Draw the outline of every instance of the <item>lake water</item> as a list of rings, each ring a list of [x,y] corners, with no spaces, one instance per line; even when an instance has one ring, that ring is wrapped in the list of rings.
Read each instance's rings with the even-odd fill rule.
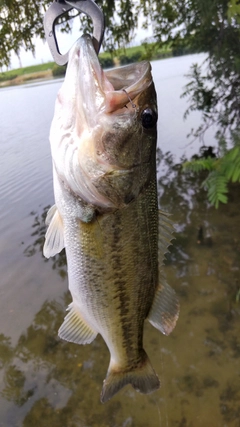
[[[175,331],[167,338],[146,323],[144,341],[146,350],[161,381],[161,390],[148,396],[138,394],[128,385],[110,401],[102,406],[99,397],[109,362],[109,352],[100,336],[90,345],[80,346],[62,341],[56,336],[70,299],[68,291],[66,263],[62,254],[48,261],[41,256],[45,230],[44,219],[48,207],[53,204],[52,169],[48,136],[55,100],[61,81],[56,80],[41,84],[32,84],[0,90],[0,170],[1,175],[0,198],[0,275],[0,426],[9,427],[131,427],[240,427],[240,304],[235,300],[239,290],[240,242],[240,210],[239,187],[231,188],[230,203],[217,211],[208,204],[198,178],[183,174],[176,163],[183,154],[189,156],[197,151],[196,143],[191,145],[186,137],[192,127],[196,127],[200,120],[199,114],[193,114],[187,122],[182,121],[187,104],[185,99],[179,99],[186,81],[184,77],[192,62],[204,60],[201,54],[152,62],[153,73],[158,95],[159,115],[159,200],[161,208],[171,213],[177,229],[176,237],[164,269],[168,280],[179,296],[181,307],[180,317]],[[204,238],[202,244],[198,244],[199,227],[203,228]],[[213,130],[207,134],[207,143],[213,144]]]

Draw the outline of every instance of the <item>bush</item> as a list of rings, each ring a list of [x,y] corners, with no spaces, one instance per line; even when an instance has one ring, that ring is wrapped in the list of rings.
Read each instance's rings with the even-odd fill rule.
[[[53,77],[56,77],[65,76],[66,68],[66,66],[64,66],[54,65],[53,70],[52,68],[52,73]]]
[[[140,51],[138,51],[132,54],[126,55],[120,55],[119,58],[121,65],[126,65],[131,63],[138,62],[142,59],[142,55]]]
[[[103,69],[104,68],[110,68],[114,66],[114,62],[112,58],[110,57],[99,57],[99,61]]]

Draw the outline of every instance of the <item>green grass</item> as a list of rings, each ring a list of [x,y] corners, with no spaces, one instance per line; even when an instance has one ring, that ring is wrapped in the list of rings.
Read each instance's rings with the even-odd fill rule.
[[[34,65],[27,67],[20,68],[16,70],[13,70],[15,73],[17,70],[18,74],[18,75],[22,75],[26,74],[31,73],[42,71],[46,71],[47,70],[52,69],[55,64],[54,62],[47,62],[49,63],[37,64],[39,65]]]
[[[50,62],[48,63],[47,63],[35,65],[20,68],[0,73],[0,81],[12,80],[17,77],[22,76],[29,74],[37,73],[43,71],[52,70],[55,64],[54,62]]]

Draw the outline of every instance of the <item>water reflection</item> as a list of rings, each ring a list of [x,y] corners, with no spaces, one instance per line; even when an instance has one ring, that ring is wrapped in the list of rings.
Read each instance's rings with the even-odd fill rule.
[[[65,250],[63,250],[58,254],[50,259],[46,259],[43,255],[43,249],[47,227],[45,223],[47,213],[51,206],[48,205],[43,208],[43,211],[40,215],[36,212],[32,211],[30,215],[34,217],[32,227],[34,230],[31,234],[33,242],[25,248],[24,252],[25,256],[30,257],[36,254],[36,253],[40,253],[45,262],[51,262],[53,270],[56,270],[62,279],[65,279],[67,275],[67,270]]]
[[[24,392],[24,387],[26,379],[24,373],[14,365],[9,365],[5,373],[4,382],[5,386],[0,394],[7,399],[13,401],[17,406],[21,406],[25,404],[28,400],[34,393],[34,389],[30,389]]]
[[[11,339],[3,334],[0,334],[0,368],[3,368],[6,363],[12,358],[13,354],[13,349],[11,345]]]
[[[146,324],[145,345],[154,366],[162,382],[161,391],[149,396],[142,396],[127,387],[105,405],[100,404],[99,396],[108,365],[109,353],[100,335],[91,345],[80,346],[62,341],[58,338],[57,332],[71,298],[65,287],[61,292],[59,300],[46,300],[16,344],[12,344],[10,337],[0,334],[0,367],[3,378],[1,396],[5,406],[2,412],[2,425],[43,426],[91,427],[150,426],[186,427],[219,426],[238,427],[240,416],[240,336],[239,332],[240,306],[236,301],[236,294],[239,289],[240,240],[236,230],[240,230],[239,205],[239,188],[232,186],[229,206],[223,206],[217,211],[209,206],[203,190],[199,188],[199,178],[190,174],[182,174],[180,164],[175,164],[169,152],[164,156],[158,150],[158,165],[159,203],[162,209],[174,213],[173,218],[177,226],[176,238],[167,258],[165,271],[169,282],[176,290],[180,298],[181,312],[176,329],[170,337],[164,337]],[[49,206],[45,206],[40,213],[32,212],[32,240],[23,253],[28,257],[35,257],[42,261],[42,250],[46,228],[45,219]],[[59,255],[47,261],[63,279],[67,273],[65,254],[63,250]]]

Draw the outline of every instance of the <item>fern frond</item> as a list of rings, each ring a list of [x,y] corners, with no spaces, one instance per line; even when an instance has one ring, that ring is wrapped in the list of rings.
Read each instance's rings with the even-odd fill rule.
[[[188,170],[192,172],[197,173],[203,170],[206,170],[211,171],[215,169],[215,164],[217,160],[211,157],[206,157],[208,158],[204,158],[188,161],[183,164],[183,168],[184,170]]]
[[[212,204],[217,208],[218,208],[219,204],[219,202],[226,203],[228,199],[227,198],[226,193],[228,192],[227,185],[228,180],[227,180],[226,176],[217,170],[215,170],[209,174],[207,178],[203,181],[202,186],[204,186],[207,190],[207,195],[210,202]]]
[[[225,138],[221,136],[219,145],[220,151],[220,158],[215,158],[211,157],[195,159],[184,163],[182,168],[197,174],[203,170],[207,170],[209,173],[207,177],[203,182],[202,185],[207,191],[207,197],[211,204],[218,208],[220,202],[223,203],[227,203],[227,194],[228,190],[227,185],[230,182],[237,183],[235,182],[240,182],[240,129],[236,129],[231,135],[232,143],[232,148],[227,150],[227,143]]]
[[[235,146],[235,147],[229,150],[228,151],[222,159],[221,157],[221,168],[220,168],[222,173],[225,174],[228,180],[234,182],[240,181],[240,146]]]
[[[232,176],[232,182],[234,183],[238,181],[240,181],[240,164],[238,165],[236,165],[235,169]]]

